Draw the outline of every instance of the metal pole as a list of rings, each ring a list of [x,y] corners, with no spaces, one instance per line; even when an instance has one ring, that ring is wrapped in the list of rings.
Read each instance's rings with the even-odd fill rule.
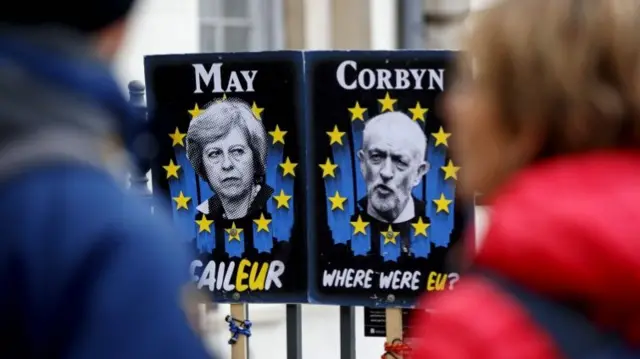
[[[287,359],[302,359],[301,321],[301,306],[298,304],[286,304],[286,325],[287,355]]]
[[[398,0],[399,9],[398,13],[399,19],[399,36],[400,34],[399,45],[399,49],[422,49],[425,47],[424,30],[425,26],[424,17],[424,0]]]
[[[128,89],[130,98],[129,101],[142,121],[147,121],[147,109],[145,97],[145,85],[139,81],[131,81],[128,85]],[[148,182],[147,173],[149,170],[150,164],[145,162],[145,168],[143,169],[143,173],[132,173],[130,179],[131,189],[139,193],[143,197],[147,199],[151,197],[151,192],[148,187]]]
[[[347,306],[340,306],[340,359],[356,359],[355,332],[355,308]]]

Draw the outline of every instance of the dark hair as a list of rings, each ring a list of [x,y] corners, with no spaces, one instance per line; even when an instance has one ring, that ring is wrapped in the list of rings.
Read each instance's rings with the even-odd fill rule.
[[[30,26],[52,25],[58,27],[68,28],[82,32],[91,33],[102,29],[126,17],[134,4],[135,0],[114,0],[68,1],[55,1],[52,6],[46,8],[55,9],[53,12],[41,9],[34,15],[34,6],[39,6],[29,1],[5,1],[0,8],[0,24],[25,27]]]

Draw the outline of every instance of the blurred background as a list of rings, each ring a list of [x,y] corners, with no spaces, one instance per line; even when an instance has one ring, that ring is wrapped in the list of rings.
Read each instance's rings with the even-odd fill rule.
[[[130,80],[144,80],[143,56],[154,54],[172,54],[208,52],[259,51],[292,49],[319,50],[343,49],[362,50],[426,49],[435,50],[457,50],[456,33],[467,26],[468,14],[484,8],[497,0],[140,0],[134,12],[130,36],[116,63],[116,74],[124,91]],[[302,305],[302,335],[304,359],[339,358],[339,308],[334,306]],[[285,305],[253,305],[249,307],[249,317],[254,323],[250,340],[250,359],[286,358]],[[222,357],[229,357],[230,347],[227,343],[229,332],[223,317],[230,312],[228,305],[221,305],[217,311],[204,317],[202,322],[209,330],[206,340],[209,346],[222,352]],[[383,350],[384,338],[365,338],[363,331],[363,308],[356,308],[356,352],[359,359],[379,358]],[[486,208],[476,207],[476,231],[480,243],[488,214]]]
[[[418,49],[457,49],[456,32],[464,25],[468,14],[485,7],[496,0],[152,0],[140,0],[135,11],[129,38],[117,62],[117,74],[123,87],[133,79],[144,80],[143,55],[151,54],[280,50],[289,49],[323,50],[332,49],[363,49],[386,50],[407,48]]]

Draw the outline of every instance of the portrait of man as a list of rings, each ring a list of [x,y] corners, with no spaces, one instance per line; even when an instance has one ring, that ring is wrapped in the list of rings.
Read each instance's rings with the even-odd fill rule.
[[[196,210],[212,219],[234,220],[256,215],[265,207],[274,190],[265,183],[266,161],[268,148],[266,131],[262,122],[255,117],[249,105],[239,99],[225,99],[227,100],[213,102],[191,121],[187,132],[186,143],[187,156],[196,173],[208,183],[214,195],[198,205]]]
[[[366,185],[367,195],[358,201],[358,207],[375,220],[385,223],[404,223],[424,214],[425,203],[412,196],[412,190],[419,184],[430,167],[425,160],[427,139],[421,127],[408,116],[400,112],[386,112],[372,118],[366,123],[363,134],[363,145],[357,154],[360,164],[360,168]]]

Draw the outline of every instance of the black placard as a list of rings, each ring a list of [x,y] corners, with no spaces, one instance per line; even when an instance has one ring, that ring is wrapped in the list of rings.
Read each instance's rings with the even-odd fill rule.
[[[307,111],[310,117],[310,138],[314,141],[308,154],[311,164],[310,178],[312,191],[310,207],[314,209],[315,240],[311,247],[312,266],[310,296],[316,302],[349,305],[409,307],[425,292],[452,289],[459,278],[456,260],[451,260],[450,250],[460,244],[462,230],[473,211],[456,203],[456,182],[458,169],[448,156],[448,139],[451,135],[439,116],[438,99],[452,81],[452,52],[407,51],[395,52],[307,52],[305,59],[307,90]]]
[[[364,333],[365,337],[386,337],[386,325],[385,308],[373,308],[365,307],[364,310],[363,322],[364,326]],[[403,331],[403,338],[406,338],[409,333],[410,326],[410,320],[415,310],[406,308],[404,308],[402,313]]]
[[[217,302],[304,302],[307,297],[307,252],[303,211],[305,174],[300,164],[303,152],[301,140],[303,73],[302,52],[271,52],[256,54],[208,54],[153,56],[145,58],[145,68],[152,127],[160,150],[152,168],[156,196],[172,208],[174,221],[191,235],[182,239],[194,252],[191,270],[199,287]]]

